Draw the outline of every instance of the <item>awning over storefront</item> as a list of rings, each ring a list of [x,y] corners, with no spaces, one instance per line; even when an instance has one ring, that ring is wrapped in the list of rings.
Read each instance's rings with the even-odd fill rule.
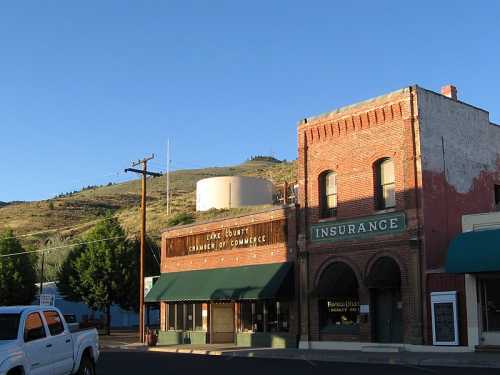
[[[293,288],[292,262],[258,265],[238,267],[179,272],[163,273],[147,295],[145,299],[146,302],[173,301],[199,301],[222,300],[246,300],[265,299],[291,296]]]
[[[446,266],[446,272],[453,273],[470,273],[485,272],[500,271],[500,230],[482,230],[484,231],[469,232],[463,233],[459,235],[454,239],[449,247],[448,252]]]

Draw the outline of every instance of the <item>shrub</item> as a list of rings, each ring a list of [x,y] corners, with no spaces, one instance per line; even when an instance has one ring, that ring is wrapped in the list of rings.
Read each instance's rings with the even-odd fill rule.
[[[167,224],[168,227],[193,223],[195,220],[193,214],[185,212],[183,212],[175,214],[168,219]]]

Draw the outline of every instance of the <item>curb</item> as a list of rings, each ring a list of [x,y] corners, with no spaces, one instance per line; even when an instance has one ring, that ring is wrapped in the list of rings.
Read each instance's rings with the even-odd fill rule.
[[[349,358],[345,356],[333,356],[326,353],[297,353],[297,355],[286,353],[282,354],[260,351],[227,351],[190,349],[152,347],[145,350],[149,352],[186,354],[197,355],[219,356],[245,358],[253,358],[291,360],[299,360],[323,362],[354,363],[393,365],[408,366],[433,367],[457,367],[480,368],[500,368],[500,361],[469,361],[451,360],[443,358],[411,359],[407,359],[397,358],[389,356],[384,358]]]

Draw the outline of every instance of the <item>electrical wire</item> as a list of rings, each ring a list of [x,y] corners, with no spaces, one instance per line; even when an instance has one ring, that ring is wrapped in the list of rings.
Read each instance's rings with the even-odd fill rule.
[[[14,253],[8,254],[4,254],[0,255],[0,258],[2,258],[20,255],[34,253],[40,253],[49,252],[53,250],[59,250],[65,248],[94,243],[109,241],[116,239],[119,239],[127,237],[125,234],[124,236],[120,236],[91,241],[76,243],[65,245],[49,248],[38,250],[34,250]]]
[[[76,225],[57,228],[50,229],[24,234],[7,237],[1,237],[1,239],[8,239],[21,238],[33,236],[46,233],[62,231],[66,231],[71,229],[75,229],[100,222],[117,218],[118,217],[112,216],[108,218],[102,218],[82,223],[76,224]]]

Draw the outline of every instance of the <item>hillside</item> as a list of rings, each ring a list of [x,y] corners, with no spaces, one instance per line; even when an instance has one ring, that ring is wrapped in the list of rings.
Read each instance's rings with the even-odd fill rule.
[[[109,212],[114,213],[131,236],[139,232],[138,210],[140,206],[140,180],[88,189],[66,196],[43,201],[31,202],[14,202],[0,207],[0,231],[8,227],[14,230],[17,235],[42,231],[39,235],[22,237],[23,244],[38,247],[49,242],[66,242],[90,228],[93,223]],[[219,215],[231,215],[230,211],[195,214],[195,188],[197,180],[208,177],[230,175],[256,176],[266,178],[277,184],[296,179],[294,162],[280,162],[267,158],[258,158],[235,166],[185,170],[171,172],[172,214],[179,212],[192,212],[198,221]],[[165,226],[168,219],[166,212],[166,176],[148,179],[148,234],[153,237],[158,235]],[[45,231],[49,229],[54,229],[53,233]],[[246,209],[235,210],[240,213]]]

